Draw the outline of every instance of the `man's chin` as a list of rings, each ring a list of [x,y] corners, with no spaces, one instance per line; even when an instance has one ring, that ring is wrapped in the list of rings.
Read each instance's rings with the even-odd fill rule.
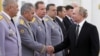
[[[18,16],[16,15],[12,16],[14,17]]]

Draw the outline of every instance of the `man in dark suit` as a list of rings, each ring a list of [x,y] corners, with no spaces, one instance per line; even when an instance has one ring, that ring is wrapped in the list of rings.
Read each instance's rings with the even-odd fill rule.
[[[55,19],[60,27],[61,27],[64,38],[65,38],[66,34],[66,30],[63,20],[66,15],[66,9],[62,6],[58,6],[57,9],[57,15],[56,19]]]
[[[67,32],[71,24],[73,24],[72,18],[70,17],[72,17],[72,13],[74,8],[70,5],[66,5],[68,6],[65,6],[66,11],[66,15],[63,21],[65,25],[66,29]]]
[[[57,16],[55,20],[56,20],[58,24],[61,28],[63,35],[64,39],[65,39],[67,32],[63,21],[65,18],[66,14],[66,10],[64,6],[58,6],[57,9]],[[64,56],[68,56],[68,49],[65,49],[64,52]]]
[[[96,26],[93,25],[87,22],[85,19],[87,16],[87,10],[82,7],[76,7],[78,8],[74,8],[73,13],[73,17],[72,15],[74,22],[75,20],[76,24],[80,24],[79,25],[77,28],[76,25],[72,25],[69,30],[67,36],[67,38],[61,43],[55,46],[54,45],[54,49],[52,46],[49,46],[49,50],[48,53],[52,53],[54,50],[54,54],[55,53],[68,47],[69,45],[70,47],[70,51],[71,55],[69,56],[98,56],[99,52],[99,39],[98,32]],[[76,30],[79,29],[79,31]]]

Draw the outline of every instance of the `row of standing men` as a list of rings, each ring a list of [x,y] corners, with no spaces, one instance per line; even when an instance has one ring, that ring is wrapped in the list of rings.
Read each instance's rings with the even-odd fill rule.
[[[23,15],[18,19],[20,19],[19,22],[20,20],[18,27],[22,41],[22,45],[23,49],[22,47],[23,56],[26,56],[30,54],[26,53],[27,52],[29,51],[30,52],[28,53],[33,52],[29,55],[34,56],[32,55],[37,56],[49,56],[51,55],[47,53],[47,51],[48,47],[46,46],[52,45],[53,45],[53,46],[58,44],[62,42],[63,41],[65,36],[67,33],[65,29],[65,28],[64,24],[63,19],[64,18],[66,14],[66,10],[64,6],[63,8],[63,6],[58,6],[56,10],[56,8],[55,4],[48,4],[45,10],[45,6],[43,2],[40,1],[38,2],[34,5],[38,7],[35,8],[36,9],[35,11],[35,15],[34,12],[34,8],[31,4],[27,3],[22,6],[21,11],[24,11],[23,8],[25,9],[26,6],[26,8],[30,8],[33,10],[30,10],[30,12],[32,16],[30,17],[29,15],[27,16],[31,18],[27,19],[29,18],[25,18],[25,17],[24,13],[20,13]],[[58,56],[63,56],[65,55],[65,51],[60,51],[62,52],[59,52],[53,55]],[[73,10],[73,7],[69,5],[67,6],[66,7],[67,8]],[[70,20],[69,22],[66,23],[65,21],[66,24],[69,24],[67,23],[71,24]],[[58,15],[60,16],[57,16],[57,11],[59,12]],[[32,48],[31,51],[27,48]],[[30,38],[26,39],[28,38],[26,37],[32,37]],[[46,13],[47,10],[47,15],[45,15]],[[34,19],[33,17],[33,13],[34,15]],[[68,25],[66,26],[68,29]],[[32,22],[27,22],[30,21]],[[29,45],[31,44],[32,46]],[[33,40],[33,44],[32,42]],[[72,14],[72,11],[71,12]],[[68,22],[68,19],[67,20]],[[25,30],[26,29],[28,30]]]
[[[50,50],[49,47],[50,45],[54,46],[61,43],[61,42],[65,41],[65,38],[67,38],[67,31],[70,25],[75,23],[71,22],[72,21],[67,19],[70,18],[70,14],[67,14],[67,16],[65,16],[67,10],[72,11],[71,14],[73,11],[73,7],[69,5],[66,8],[62,6],[57,7],[57,10],[56,7],[54,4],[48,4],[46,8],[44,2],[40,1],[38,1],[35,5],[35,9],[33,5],[29,3],[25,3],[21,8],[21,16],[19,18],[19,23],[17,27],[16,25],[12,19],[17,14],[18,10],[18,5],[16,1],[17,0],[5,0],[3,3],[3,10],[0,14],[0,34],[1,32],[0,39],[0,55],[3,56],[34,56],[53,56],[50,54],[48,54]],[[94,34],[92,34],[93,36],[93,38],[91,38],[90,32],[87,32],[89,37],[87,38],[83,38],[81,45],[87,43],[91,44],[85,49],[89,48],[89,50],[90,52],[83,51],[84,55],[82,56],[86,56],[86,55],[87,52],[87,55],[87,56],[91,55],[92,54],[91,53],[95,56],[97,56],[98,48],[98,36],[97,29],[95,27],[96,26],[91,25],[90,28],[90,30],[93,26],[95,29],[92,30]],[[63,50],[52,55],[57,56],[68,56],[67,51],[65,51],[69,49],[64,49],[66,50]],[[75,18],[75,13],[78,11],[76,11],[72,14],[74,15],[73,17]],[[82,51],[81,49],[77,49],[76,52],[79,50],[80,52]],[[67,48],[72,49],[70,45],[67,46],[69,47]],[[79,55],[74,55],[77,56],[81,56]],[[86,22],[88,25],[90,24]],[[84,17],[86,16],[81,15]],[[79,44],[78,48],[80,46]],[[81,47],[84,48],[84,47],[85,46]],[[61,19],[64,18],[66,19]],[[83,42],[86,41],[85,43]],[[72,52],[73,54],[73,49]],[[34,17],[33,15],[34,13]],[[87,37],[86,35],[85,37]],[[72,44],[71,42],[70,44]],[[70,53],[69,55],[71,55]]]

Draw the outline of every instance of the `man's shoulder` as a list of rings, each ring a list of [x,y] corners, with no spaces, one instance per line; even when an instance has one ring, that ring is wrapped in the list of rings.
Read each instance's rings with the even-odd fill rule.
[[[19,23],[20,25],[24,25],[25,23],[23,19],[19,19]]]
[[[87,26],[92,27],[97,27],[93,24],[88,22],[85,22]]]
[[[0,21],[3,20],[3,16],[1,14],[0,17]]]
[[[88,22],[84,22],[86,23],[83,25],[87,26],[90,30],[96,29],[97,28],[96,25],[93,24]]]

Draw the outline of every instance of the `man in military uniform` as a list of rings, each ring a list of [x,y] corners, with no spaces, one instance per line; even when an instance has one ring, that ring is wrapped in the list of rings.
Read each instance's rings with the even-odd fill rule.
[[[48,4],[46,8],[47,12],[47,16],[46,14],[45,19],[50,30],[49,32],[51,33],[49,34],[51,37],[51,41],[53,46],[54,46],[62,42],[63,40],[63,34],[61,28],[58,24],[56,20],[54,19],[56,19],[57,11],[55,4]],[[60,52],[53,54],[56,56],[63,56],[63,51],[60,51]]]
[[[36,41],[35,33],[33,32],[32,31],[32,27],[31,26],[33,22],[34,24],[35,19],[33,18],[34,16],[33,17],[34,12],[34,8],[32,4],[30,3],[25,3],[21,8],[21,12],[20,21],[18,27],[20,34],[22,42],[22,56],[34,56],[34,51],[36,51],[40,53],[41,53],[42,48],[44,45]],[[35,30],[34,28],[33,30]]]
[[[0,48],[1,56],[21,56],[21,43],[19,33],[17,27],[14,22],[12,18],[15,16],[16,16],[16,15],[18,11],[18,5],[16,0],[4,0],[3,5],[3,10],[0,14]]]
[[[44,20],[43,18],[45,15],[46,11],[44,3],[45,2],[39,1],[35,4],[35,12],[36,12],[34,16],[35,18],[35,20],[32,25],[32,31],[33,31],[36,38],[36,41],[42,44],[43,44],[43,46],[39,46],[42,48],[40,52],[35,51],[34,54],[36,56],[50,56],[49,53],[48,55],[46,51],[48,50],[48,47],[46,46],[51,45],[51,39],[48,28],[47,24]]]

